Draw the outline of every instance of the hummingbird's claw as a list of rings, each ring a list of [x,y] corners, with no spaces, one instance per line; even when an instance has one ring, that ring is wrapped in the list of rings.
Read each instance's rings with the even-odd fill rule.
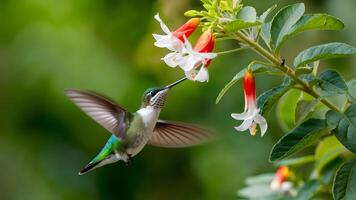
[[[133,164],[133,160],[131,155],[129,154],[127,154],[128,158],[125,162],[125,165],[128,166],[132,166]]]

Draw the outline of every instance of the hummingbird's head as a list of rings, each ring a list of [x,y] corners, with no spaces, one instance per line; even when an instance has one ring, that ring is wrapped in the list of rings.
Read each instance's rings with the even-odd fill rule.
[[[144,93],[143,98],[143,102],[142,107],[153,106],[151,107],[158,108],[162,108],[165,102],[165,98],[169,90],[170,89],[174,86],[180,83],[185,80],[187,79],[185,78],[183,78],[169,85],[162,87],[153,88],[147,89]]]

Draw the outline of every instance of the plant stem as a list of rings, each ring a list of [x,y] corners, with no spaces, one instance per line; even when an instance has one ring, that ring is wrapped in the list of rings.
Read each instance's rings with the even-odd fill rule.
[[[215,53],[219,55],[227,54],[231,53],[236,52],[247,49],[248,48],[243,47],[242,48],[238,48],[225,51],[217,52]]]
[[[265,49],[260,45],[246,36],[240,32],[238,32],[233,35],[242,41],[247,44],[256,52],[277,66],[280,66],[283,60],[275,58],[275,56],[270,53],[270,52]]]
[[[301,86],[301,90],[311,95],[312,96],[317,99],[321,99],[320,101],[329,108],[338,112],[343,112],[339,108],[326,99],[322,99],[318,93],[305,82],[295,75],[295,71],[290,67],[285,64],[281,58],[277,57],[264,48],[259,44],[242,33],[241,32],[237,32],[232,35],[236,38],[236,39],[250,46],[252,49],[263,57],[270,62],[274,64],[273,68],[274,67],[280,70],[290,77],[291,78],[298,84]]]
[[[220,38],[216,38],[215,41],[218,42],[219,41],[232,40],[232,39],[235,40],[235,38],[231,37],[222,37]]]

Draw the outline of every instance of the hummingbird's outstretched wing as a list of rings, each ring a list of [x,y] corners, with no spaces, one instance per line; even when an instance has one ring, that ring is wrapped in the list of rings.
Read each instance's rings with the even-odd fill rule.
[[[211,140],[213,136],[209,130],[199,127],[195,125],[181,122],[174,122],[158,120],[155,127],[153,134],[148,143],[153,146],[173,148],[186,147],[197,145]]]
[[[100,95],[93,92],[84,91],[76,89],[67,89],[65,92],[68,97],[83,111],[110,132],[120,138],[123,138],[126,131],[129,125],[129,118],[132,117],[132,114],[110,100]]]

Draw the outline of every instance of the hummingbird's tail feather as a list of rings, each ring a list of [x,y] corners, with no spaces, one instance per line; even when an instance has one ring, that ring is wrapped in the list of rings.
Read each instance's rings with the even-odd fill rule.
[[[122,140],[120,140],[114,135],[112,135],[97,156],[87,165],[79,172],[79,175],[82,175],[99,167],[116,162],[123,159],[121,155],[117,150],[119,148],[123,146]]]
[[[96,168],[101,161],[96,161],[98,162],[91,162],[87,165],[81,170],[80,171],[78,174],[79,175],[83,175]]]

